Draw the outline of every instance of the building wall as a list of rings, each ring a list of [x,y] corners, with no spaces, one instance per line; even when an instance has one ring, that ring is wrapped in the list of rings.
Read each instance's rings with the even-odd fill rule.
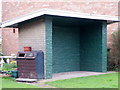
[[[3,7],[2,5],[3,11],[3,20],[7,20],[11,18],[13,18],[17,16],[22,16],[20,15],[26,14],[30,12],[34,12],[33,11],[45,8],[59,10],[63,10],[77,12],[92,14],[108,15],[113,16],[117,16],[118,14],[118,1],[120,0],[115,0],[112,2],[106,1],[102,2],[101,0],[101,2],[97,1],[99,0],[95,1],[88,2],[88,0],[80,1],[75,2],[74,0],[64,1],[45,1],[41,0],[37,1],[33,1],[27,0],[23,2],[24,1],[14,1],[12,2],[8,0],[7,2],[7,0],[3,0]]]
[[[54,26],[56,27],[53,27],[53,44],[52,42],[53,46],[53,56],[51,57],[53,57],[52,61],[53,59],[52,64],[52,73],[68,72],[73,71],[80,71],[80,28],[78,27],[72,27],[68,26],[70,27],[65,26],[67,27],[60,26],[62,27],[58,26]]]
[[[46,41],[46,57],[44,58],[45,62],[44,61],[45,65],[44,64],[45,67],[45,78],[47,79],[52,78],[52,49],[53,51],[52,46],[52,18],[48,16],[46,16],[45,19],[45,29],[46,39],[45,37]]]
[[[113,38],[112,35],[113,37],[112,33],[117,31],[118,29],[118,23],[114,23],[107,26],[107,46],[111,48],[112,46],[112,42]]]
[[[102,31],[104,31],[102,27],[102,22],[97,22],[95,23],[94,21],[94,24],[90,24],[86,26],[88,27],[84,26],[81,29],[80,35],[81,35],[80,39],[81,37],[80,41],[81,39],[80,44],[80,50],[81,48],[80,53],[81,51],[80,55],[81,55],[80,67],[82,71],[90,71],[103,72],[105,71],[106,73],[106,66],[107,68],[106,64],[107,66],[106,61],[107,61],[106,56],[104,53],[106,53],[107,49],[105,46],[104,51],[106,51],[102,53],[103,48],[106,44],[106,38],[104,38],[102,34]],[[105,45],[103,45],[102,40],[104,40]],[[107,34],[104,33],[104,36],[106,37],[105,35]],[[106,59],[101,59],[104,58]]]
[[[19,26],[19,50],[22,51],[23,51],[25,46],[29,46],[32,47],[32,50],[43,50],[45,53],[45,24],[43,18],[42,20],[32,21],[34,22],[29,22],[25,24]]]
[[[18,32],[19,36],[19,51],[24,51],[24,47],[28,46],[32,48],[32,50],[38,50],[36,51],[41,50],[44,52],[44,72],[46,77],[46,31],[45,24],[46,26],[45,21],[45,19],[37,18],[35,19],[34,19],[19,25],[19,34]]]
[[[53,31],[52,33],[53,37],[52,42],[53,47],[52,48],[53,52],[52,50],[53,57],[52,55],[52,73],[66,72],[73,71],[91,71],[102,72],[106,72],[107,70],[107,58],[106,50],[107,52],[106,43],[106,23],[105,21],[103,25],[103,21],[97,21],[93,20],[87,21],[89,22],[85,24],[85,20],[83,18],[83,22],[78,22],[78,24],[74,24],[74,19],[70,21],[71,20],[67,18],[66,19],[59,19],[62,20],[66,20],[64,22],[64,26],[61,22],[58,24],[59,20],[57,23],[53,18]],[[66,21],[67,22],[71,22],[70,26],[69,24],[65,25]],[[67,20],[68,19],[68,21]]]
[[[18,50],[18,29],[15,29],[15,33],[14,33],[12,28],[5,28],[7,29],[2,29],[2,51],[4,55],[6,55],[17,54]]]
[[[5,0],[1,0],[3,1],[2,4],[3,4],[2,7],[2,21],[3,21],[14,18],[18,16],[23,16],[21,15],[27,14],[34,11],[45,8],[59,10],[73,11],[74,12],[85,13],[92,14],[103,15],[118,16],[118,2],[119,0],[110,1],[104,0],[105,1],[100,1],[96,0],[88,2],[88,0],[83,0],[77,1],[73,0],[65,1],[42,1],[44,0],[34,1],[30,0],[22,1],[17,0],[15,1]],[[111,24],[113,25],[108,25],[108,31],[107,35],[108,41],[107,39],[108,43],[108,47],[111,47],[112,41],[111,33],[117,30],[118,29],[118,25],[116,24]],[[9,42],[12,42],[12,37],[3,37],[3,41],[4,40],[8,39],[6,40],[8,41],[3,44],[3,46],[7,46],[5,45],[4,44],[9,44]],[[10,51],[8,47],[4,48],[3,52],[6,54]],[[10,52],[17,53],[13,51],[16,51],[12,49],[12,51]],[[15,40],[15,37],[17,41],[18,37],[16,37],[18,36],[14,37]],[[16,44],[15,48],[17,48],[18,45]],[[11,29],[8,31],[6,32],[13,32],[11,31],[10,31]]]

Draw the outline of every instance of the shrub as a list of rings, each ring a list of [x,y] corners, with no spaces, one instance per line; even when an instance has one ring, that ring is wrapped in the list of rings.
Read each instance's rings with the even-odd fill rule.
[[[120,40],[120,30],[113,32],[112,35],[112,45],[110,53],[108,62],[109,70],[118,70],[119,62],[119,60],[118,60],[120,57],[120,44],[119,46]]]
[[[17,68],[17,67],[16,63],[8,64],[9,63],[4,63],[3,66],[2,70],[4,71],[8,71],[13,70],[16,68]]]

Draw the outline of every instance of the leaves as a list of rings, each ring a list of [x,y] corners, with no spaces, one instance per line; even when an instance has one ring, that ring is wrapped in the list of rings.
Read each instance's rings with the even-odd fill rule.
[[[109,70],[118,70],[118,68],[119,60],[118,60],[120,57],[120,30],[118,30],[112,33],[112,48],[110,52],[108,66],[109,64]]]
[[[14,70],[14,68],[18,68],[17,67],[16,63],[11,64],[5,63],[4,64],[2,70],[5,71]]]

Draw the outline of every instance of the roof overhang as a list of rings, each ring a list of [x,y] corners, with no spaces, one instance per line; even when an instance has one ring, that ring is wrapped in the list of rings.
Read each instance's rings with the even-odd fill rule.
[[[61,16],[68,17],[79,18],[92,19],[99,20],[103,20],[107,21],[108,24],[120,21],[118,20],[118,16],[114,16],[102,15],[89,14],[83,13],[74,12],[66,11],[58,10],[46,9],[42,9],[38,11],[36,11],[34,12],[23,16],[17,17],[13,19],[8,20],[3,22],[1,25],[2,28],[7,27],[17,27],[19,23],[24,22],[24,21],[32,19],[40,16],[47,15]]]

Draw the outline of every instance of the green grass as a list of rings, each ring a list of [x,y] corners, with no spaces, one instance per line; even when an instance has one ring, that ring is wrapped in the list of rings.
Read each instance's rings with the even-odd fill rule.
[[[18,83],[16,81],[9,77],[4,77],[2,78],[2,88],[41,88],[37,86],[31,85],[30,84]],[[0,87],[1,88],[1,86]],[[0,85],[1,85],[1,84]]]
[[[118,73],[109,73],[111,74],[106,74],[102,75],[92,76],[82,77],[69,79],[61,80],[50,82],[45,83],[47,84],[55,87],[62,88],[118,88]]]

